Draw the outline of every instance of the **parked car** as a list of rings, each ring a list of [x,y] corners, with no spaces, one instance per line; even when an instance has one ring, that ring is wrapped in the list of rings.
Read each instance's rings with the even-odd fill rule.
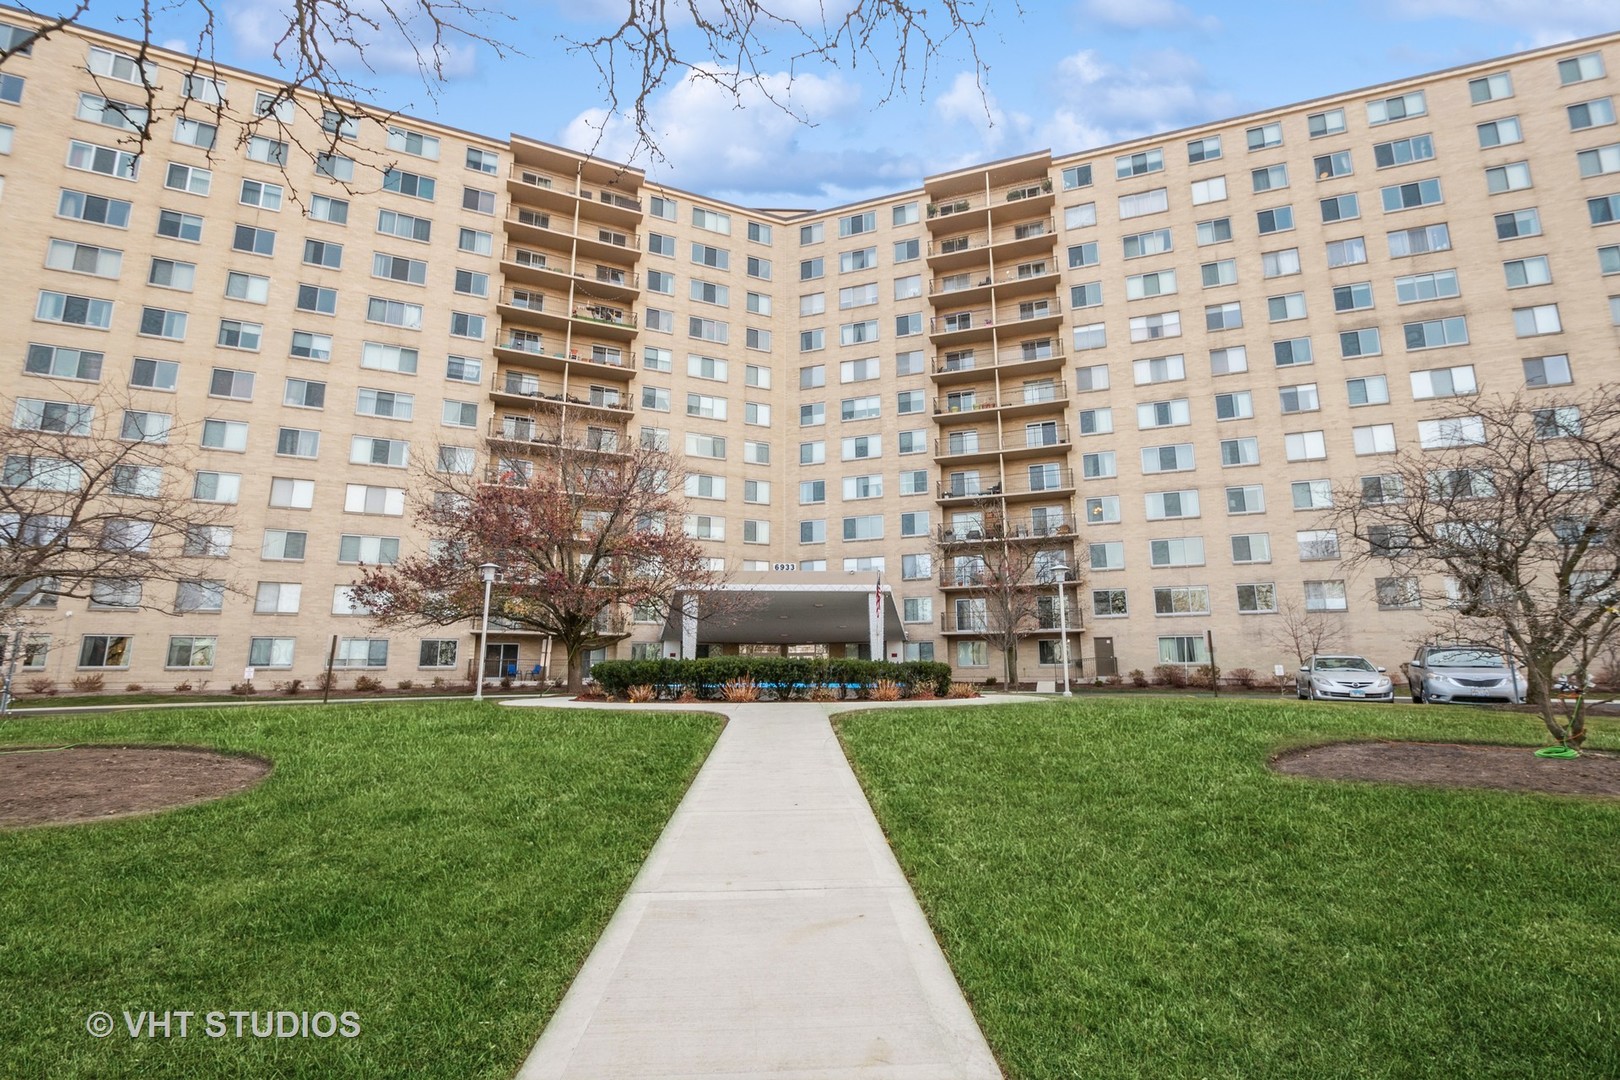
[[[1402,665],[1413,703],[1523,703],[1525,691],[1524,680],[1500,650],[1491,646],[1463,645],[1424,645],[1417,649],[1412,660]]]
[[[1313,655],[1298,670],[1296,677],[1296,692],[1299,699],[1324,700],[1364,700],[1393,702],[1393,686],[1383,667],[1377,667],[1364,657],[1351,655]]]

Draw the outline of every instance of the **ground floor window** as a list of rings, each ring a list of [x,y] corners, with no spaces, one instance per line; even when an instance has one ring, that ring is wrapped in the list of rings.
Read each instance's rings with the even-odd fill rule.
[[[290,637],[255,637],[250,639],[249,656],[249,666],[257,668],[286,668],[292,665],[294,653],[295,639]]]
[[[211,636],[174,636],[170,638],[166,666],[172,668],[213,668],[217,638]]]
[[[129,655],[133,637],[122,635],[87,635],[82,638],[78,666],[82,668],[127,668],[129,664]]]
[[[388,666],[389,639],[341,638],[333,664],[334,667],[356,667],[379,668]]]
[[[1208,663],[1207,640],[1201,635],[1182,635],[1158,637],[1160,663]]]
[[[455,639],[425,639],[420,642],[418,666],[422,668],[454,668],[457,663],[459,641]]]
[[[988,647],[984,641],[959,641],[956,645],[956,667],[988,667]]]
[[[903,658],[907,661],[933,661],[935,656],[935,643],[931,641],[907,642],[904,646]]]

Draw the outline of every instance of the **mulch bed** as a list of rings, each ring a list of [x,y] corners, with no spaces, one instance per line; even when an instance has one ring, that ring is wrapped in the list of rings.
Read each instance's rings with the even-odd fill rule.
[[[1353,780],[1429,786],[1483,788],[1512,791],[1594,796],[1620,796],[1620,753],[1587,750],[1577,759],[1550,759],[1535,757],[1532,747],[1518,747],[1379,741],[1338,743],[1285,752],[1274,756],[1269,764],[1280,773],[1324,779]]]
[[[62,748],[8,747],[0,751],[0,827],[92,822],[165,810],[228,796],[255,786],[269,774],[273,765],[264,759],[191,748],[139,746],[74,746]]]

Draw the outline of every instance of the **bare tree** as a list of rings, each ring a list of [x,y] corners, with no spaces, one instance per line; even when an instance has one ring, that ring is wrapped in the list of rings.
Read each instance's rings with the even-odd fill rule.
[[[718,87],[741,106],[751,92],[803,123],[790,98],[791,81],[804,67],[869,65],[888,80],[885,101],[915,81],[921,90],[954,41],[961,41],[983,93],[989,70],[978,44],[993,18],[992,0],[947,0],[932,7],[905,0],[851,0],[809,13],[795,0],[753,0],[715,5],[694,1],[624,0],[621,13],[601,33],[554,39],[563,50],[585,56],[597,70],[608,114],[625,113],[635,127],[637,151],[659,152],[649,109],[652,96],[675,81],[688,78]],[[516,16],[469,0],[406,0],[402,3],[370,3],[363,0],[287,0],[285,31],[272,43],[271,56],[285,77],[271,100],[250,111],[234,110],[206,94],[166,107],[153,78],[144,78],[137,103],[109,97],[109,108],[125,119],[138,154],[159,129],[162,115],[185,114],[235,120],[238,144],[270,125],[283,137],[292,129],[282,109],[303,111],[322,123],[332,151],[348,121],[387,123],[389,116],[355,104],[377,96],[366,52],[383,44],[410,57],[430,97],[437,97],[460,50],[483,47],[502,59],[523,55],[511,38]],[[191,25],[189,76],[207,81],[218,76],[219,11],[214,0],[175,0],[164,5],[143,0],[135,14],[117,17],[115,29],[132,39],[138,71],[154,70],[159,46],[173,24]],[[31,18],[18,33],[0,35],[0,66],[89,17],[89,0],[68,0],[56,11],[22,8]],[[786,91],[762,66],[772,60],[786,64]],[[319,155],[321,146],[294,141],[307,155]],[[1023,14],[1016,0],[1005,0],[1014,15]],[[126,79],[111,85],[128,92]]]
[[[632,611],[646,618],[666,618],[678,590],[703,590],[719,583],[698,543],[684,533],[679,469],[663,449],[557,438],[548,445],[531,447],[535,458],[503,459],[488,478],[438,474],[418,499],[416,517],[429,541],[429,549],[389,565],[363,567],[353,599],[382,623],[415,626],[477,625],[482,615],[483,584],[477,567],[492,562],[501,569],[492,593],[490,615],[506,626],[547,634],[566,651],[569,687],[577,692],[582,685],[581,655],[627,637]],[[524,431],[523,439],[538,442],[535,433]]]
[[[1500,645],[1505,637],[1529,673],[1529,693],[1549,731],[1561,741],[1580,743],[1586,730],[1578,713],[1567,727],[1557,717],[1552,696],[1555,668],[1573,660],[1583,682],[1587,665],[1615,639],[1620,617],[1620,386],[1607,384],[1576,395],[1540,392],[1475,399],[1457,407],[1460,414],[1437,421],[1434,437],[1445,445],[1400,452],[1378,477],[1363,478],[1361,487],[1339,494],[1332,520],[1359,542],[1351,561],[1376,567],[1381,597],[1389,604],[1428,607],[1435,626],[1474,643]]]
[[[976,526],[941,529],[933,546],[952,610],[945,614],[945,627],[971,633],[1002,654],[1007,684],[1017,683],[1018,643],[1033,631],[1060,629],[1056,605],[1056,581],[1051,568],[1061,563],[1070,569],[1065,591],[1081,582],[1068,550],[1055,550],[1056,545],[1072,546],[1072,536],[1008,522],[1001,501],[992,496],[977,500],[970,514]],[[1079,629],[1079,612],[1071,612],[1070,630]]]
[[[92,406],[46,389],[44,397],[0,396],[0,457],[0,597],[8,630],[22,625],[30,608],[54,608],[64,599],[84,600],[106,607],[147,608],[173,613],[210,608],[236,587],[222,569],[232,539],[230,502],[206,484],[221,482],[215,474],[193,474],[190,452],[181,448],[193,428],[172,424],[168,415],[125,408],[105,397]],[[81,353],[76,362],[91,362]]]
[[[1289,596],[1279,602],[1276,616],[1266,621],[1264,636],[1267,643],[1292,653],[1300,666],[1304,665],[1308,657],[1329,652],[1336,648],[1342,632],[1342,620],[1333,613],[1309,610],[1297,596]]]

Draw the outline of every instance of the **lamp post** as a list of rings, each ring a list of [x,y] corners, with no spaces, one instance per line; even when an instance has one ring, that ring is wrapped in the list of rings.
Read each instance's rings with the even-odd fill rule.
[[[487,642],[491,588],[499,567],[493,563],[483,563],[478,566],[483,585],[482,617],[477,674],[475,686],[474,700],[483,700],[484,668],[487,659]]]
[[[1066,565],[1058,564],[1049,568],[1056,581],[1060,626],[1060,660],[1063,671],[1063,697],[1073,697],[1070,684],[1069,657],[1067,635],[1066,606],[1066,595],[1063,587],[1071,570]]]

